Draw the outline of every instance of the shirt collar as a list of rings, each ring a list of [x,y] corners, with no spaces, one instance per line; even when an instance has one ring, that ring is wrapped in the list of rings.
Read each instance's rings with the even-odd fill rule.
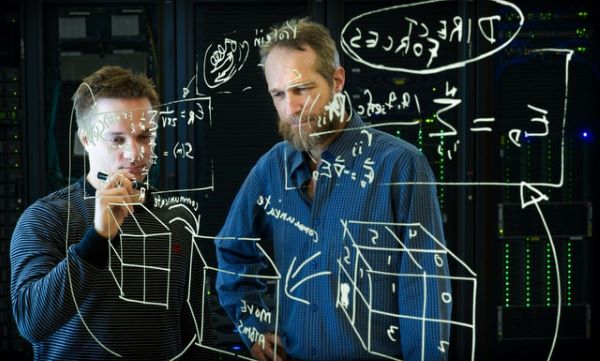
[[[343,159],[350,158],[348,155],[352,152],[352,148],[360,141],[361,131],[365,126],[365,124],[357,114],[353,111],[351,116],[345,128],[341,131],[339,135],[328,147],[321,155],[321,158],[331,162],[333,162],[337,156],[341,156]]]
[[[84,176],[80,178],[78,182],[80,187],[83,189],[85,197],[94,197],[96,192],[96,190],[87,180],[86,176]]]

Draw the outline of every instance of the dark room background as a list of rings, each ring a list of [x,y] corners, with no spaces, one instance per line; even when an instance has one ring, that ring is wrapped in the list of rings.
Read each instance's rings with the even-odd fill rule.
[[[20,336],[11,315],[9,253],[11,233],[22,211],[38,198],[73,182],[83,174],[84,157],[71,124],[72,95],[82,79],[104,64],[120,65],[149,75],[158,87],[163,111],[186,115],[193,109],[198,117],[192,126],[180,118],[177,126],[162,128],[157,147],[158,161],[150,176],[160,189],[182,190],[197,203],[202,235],[216,235],[244,178],[260,156],[278,141],[276,114],[266,87],[257,49],[271,25],[293,17],[308,16],[328,26],[338,46],[346,74],[346,98],[366,122],[416,145],[427,157],[435,173],[447,244],[453,255],[452,269],[455,319],[464,325],[452,328],[451,360],[548,360],[583,360],[594,352],[593,339],[597,339],[596,258],[599,254],[594,224],[594,170],[600,114],[600,51],[597,31],[600,17],[593,1],[547,1],[511,0],[512,7],[501,1],[441,1],[430,3],[399,1],[320,0],[300,1],[187,0],[157,1],[21,1],[3,0],[0,4],[0,359],[7,360],[31,360],[31,346]],[[399,46],[407,17],[426,24],[447,24],[447,39],[440,42],[436,57],[432,57],[432,42],[425,40],[407,53],[386,51],[389,46]],[[245,60],[228,81],[211,78],[206,59],[219,46],[235,48]],[[211,292],[219,348],[244,354],[239,338]],[[480,19],[499,14],[493,31]],[[556,330],[559,279],[561,308],[560,327]],[[208,242],[202,248],[214,261],[214,250]],[[215,352],[215,359],[229,360],[227,354]],[[452,32],[460,19],[462,33]],[[439,39],[438,27],[428,37]]]

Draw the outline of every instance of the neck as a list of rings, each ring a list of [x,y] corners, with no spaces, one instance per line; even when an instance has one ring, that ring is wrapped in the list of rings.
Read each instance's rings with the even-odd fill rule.
[[[97,171],[92,171],[92,170],[87,174],[86,178],[87,182],[91,185],[97,190],[99,190],[101,186],[101,182],[100,181],[97,177]]]

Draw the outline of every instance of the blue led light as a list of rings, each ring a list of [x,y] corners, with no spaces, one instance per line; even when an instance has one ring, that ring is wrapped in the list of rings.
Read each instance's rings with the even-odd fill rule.
[[[584,138],[588,138],[590,135],[591,134],[587,131],[582,131],[582,137]]]
[[[232,348],[231,349],[236,351],[240,351],[241,350],[241,346],[239,345],[234,345],[230,347]]]

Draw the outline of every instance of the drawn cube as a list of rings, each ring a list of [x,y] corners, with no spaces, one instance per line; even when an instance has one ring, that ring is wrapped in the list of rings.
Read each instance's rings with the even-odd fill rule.
[[[256,243],[257,248],[268,262],[267,267],[254,273],[239,274],[228,270],[220,269],[214,256],[215,252],[214,237],[204,236],[195,236],[193,241],[191,262],[202,264],[204,282],[202,292],[205,297],[199,297],[190,293],[188,297],[188,303],[192,312],[197,331],[197,341],[195,345],[227,355],[234,355],[239,358],[250,359],[246,354],[246,350],[239,335],[244,335],[251,340],[260,344],[265,342],[261,329],[273,330],[277,334],[278,309],[276,300],[265,298],[268,293],[277,298],[280,294],[281,275],[270,257],[260,243]],[[217,300],[217,293],[214,283],[220,273],[228,275],[250,279],[260,279],[270,290],[262,296],[266,307],[256,307],[250,304],[250,300],[241,300],[242,312],[250,313],[260,321],[257,327],[247,325],[233,324]],[[216,318],[213,323],[215,329],[234,329],[237,335],[233,336],[228,332],[217,336],[221,341],[216,348],[204,343],[204,328],[203,311],[210,300]],[[258,242],[258,240],[240,239],[233,237],[223,237],[233,242]],[[195,274],[191,274],[192,282]],[[212,297],[206,297],[209,293]]]
[[[461,282],[461,286],[470,296],[461,301],[475,306],[476,279],[474,273],[429,232],[420,225],[412,224],[342,221],[344,228],[345,257],[339,260],[337,304],[354,329],[359,341],[368,352],[395,360],[401,358],[386,353],[397,344],[399,349],[400,328],[416,330],[417,334],[433,338],[423,340],[421,352],[429,355],[433,352],[446,352],[450,341],[450,333],[459,326],[471,332],[471,342],[474,342],[474,315],[468,319],[459,319],[451,313],[454,302],[451,284]],[[459,277],[449,275],[447,269],[461,270]]]
[[[169,287],[171,248],[171,233],[166,225],[157,218],[142,204],[135,203],[136,211],[128,216],[120,227],[119,236],[110,241],[109,258],[108,267],[120,291],[120,298],[127,301],[169,307]],[[152,222],[144,222],[144,229],[142,229],[138,220],[152,219]]]

